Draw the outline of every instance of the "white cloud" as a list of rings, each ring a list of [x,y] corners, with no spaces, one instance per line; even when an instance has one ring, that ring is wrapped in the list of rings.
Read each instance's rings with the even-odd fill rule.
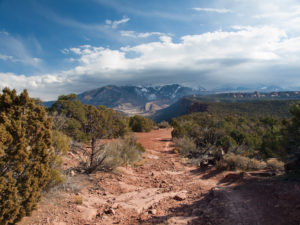
[[[283,30],[271,26],[257,27],[244,27],[238,26],[232,31],[218,31],[195,35],[184,35],[179,42],[174,42],[170,36],[161,36],[159,41],[123,47],[118,50],[89,45],[79,46],[68,50],[75,54],[78,65],[72,69],[51,74],[46,74],[38,76],[29,76],[1,73],[1,86],[15,87],[19,89],[28,88],[35,97],[40,97],[45,100],[54,99],[58,95],[73,92],[79,92],[98,87],[103,84],[128,81],[134,82],[155,79],[176,82],[181,80],[197,82],[204,85],[215,85],[227,82],[236,83],[277,82],[282,85],[300,85],[300,81],[295,74],[299,72],[300,48],[300,38],[289,38]],[[278,67],[287,69],[275,71]],[[136,57],[131,57],[127,55],[132,54]]]
[[[230,24],[258,26],[262,26],[271,25],[279,28],[284,30],[291,35],[300,34],[300,29],[299,25],[300,19],[300,4],[299,0],[271,0],[240,0],[230,1],[216,0],[215,5],[221,8],[230,8],[234,12],[238,13],[240,16],[237,17],[237,14],[232,14],[228,15],[224,20],[226,24]]]
[[[81,53],[81,49],[79,48],[72,48],[68,51],[70,51],[76,54],[80,55]]]
[[[222,8],[217,9],[219,8],[192,8],[196,11],[205,12],[221,13],[231,13],[232,11],[228,9]]]
[[[32,56],[27,45],[24,42],[24,40],[17,38],[6,32],[0,32],[0,48],[1,50],[0,59],[13,62],[19,62],[25,65],[28,65],[37,68],[39,68],[40,64],[42,61],[40,58]],[[39,45],[39,44],[34,38],[30,44],[35,45]]]
[[[65,54],[69,54],[70,52],[70,50],[66,48],[65,48],[61,50],[61,53]]]
[[[14,60],[13,56],[3,55],[5,54],[0,54],[0,59],[5,61],[10,60],[10,61],[14,61]]]
[[[153,36],[161,36],[166,34],[159,32],[152,32],[138,33],[134,31],[127,31],[124,30],[120,31],[121,36],[135,38],[147,38]]]
[[[131,19],[127,17],[123,17],[123,19],[115,21],[109,20],[107,20],[105,21],[107,25],[111,26],[114,30],[115,29],[121,24],[127,23],[127,22]]]

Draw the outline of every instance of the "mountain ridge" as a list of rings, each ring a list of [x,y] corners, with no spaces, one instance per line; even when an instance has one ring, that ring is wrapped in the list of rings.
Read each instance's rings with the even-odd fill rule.
[[[182,97],[191,95],[200,94],[206,89],[202,88],[195,89],[177,84],[169,84],[171,85],[153,86],[155,87],[137,86],[123,86],[109,85],[88,91],[82,93],[78,95],[78,99],[84,104],[99,105],[104,105],[110,108],[113,108],[119,111],[123,112],[128,115],[142,114],[143,115],[149,115],[153,114],[157,110],[165,108],[175,102]]]
[[[145,116],[152,116],[164,109],[169,110],[172,115],[172,107],[176,112],[181,110],[175,110],[172,104],[176,104],[176,102],[185,97],[197,97],[203,101],[218,102],[238,102],[260,100],[285,100],[300,99],[300,91],[267,91],[271,89],[279,89],[279,87],[263,88],[258,91],[249,92],[245,90],[237,91],[237,89],[225,91],[221,93],[214,91],[208,91],[201,87],[196,89],[178,84],[168,84],[170,85],[150,86],[139,86],[129,85],[125,86],[109,85],[83,92],[78,95],[78,100],[85,104],[89,104],[97,106],[102,105],[119,111],[129,116],[132,116],[137,114]],[[44,102],[45,106],[50,107],[55,101],[50,102]],[[166,108],[171,107],[171,110]]]
[[[287,117],[289,114],[289,105],[294,102],[300,100],[300,91],[271,92],[265,93],[266,92],[255,92],[247,93],[249,92],[226,93],[212,95],[184,97],[171,105],[154,113],[151,117],[155,122],[166,121],[170,121],[172,118],[195,112],[214,112],[216,111],[225,113],[229,112],[240,113],[247,115],[252,115],[256,114],[260,116],[267,116],[271,115],[281,117]]]

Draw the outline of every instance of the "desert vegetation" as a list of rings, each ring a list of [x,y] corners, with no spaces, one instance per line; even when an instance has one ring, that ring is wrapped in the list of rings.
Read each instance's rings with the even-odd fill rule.
[[[171,123],[174,128],[172,134],[176,147],[181,154],[185,157],[195,160],[200,164],[202,163],[218,165],[218,168],[251,170],[260,169],[264,167],[277,171],[283,169],[283,165],[282,161],[288,162],[291,157],[293,161],[291,171],[299,171],[299,158],[294,156],[299,154],[299,134],[300,108],[299,103],[291,105],[290,110],[291,117],[288,119],[283,119],[271,117],[250,117],[239,114],[235,116],[225,115],[221,113],[212,113],[206,112],[189,114],[172,120]]]
[[[150,119],[139,115],[135,115],[129,119],[129,125],[132,131],[137,132],[148,132],[152,130],[154,126],[154,122]]]
[[[169,138],[157,137],[157,143],[165,157],[174,144],[177,153],[200,166],[214,165],[216,169],[236,171],[236,170],[247,171],[266,169],[275,174],[286,172],[299,176],[300,166],[299,147],[300,103],[291,104],[289,118],[243,114],[242,112],[230,114],[217,111],[207,111],[189,114],[172,119],[170,123],[164,121],[158,124],[147,118],[141,116],[127,117],[117,111],[101,106],[83,105],[74,94],[60,96],[50,109],[45,109],[39,100],[30,98],[26,90],[19,95],[13,90],[6,88],[0,96],[0,181],[0,224],[13,224],[30,215],[43,195],[50,190],[62,190],[70,193],[70,203],[83,208],[86,197],[82,191],[86,189],[78,180],[77,175],[88,177],[98,171],[112,175],[111,171],[117,168],[128,167],[137,168],[136,172],[143,173],[143,169],[136,167],[143,158],[144,148],[130,132],[140,132],[137,136],[145,138],[144,143],[145,148],[152,148],[153,142],[149,133],[154,127],[156,133],[169,134]],[[155,150],[151,150],[147,160],[141,161],[147,165],[162,167],[168,164],[172,169],[174,164],[156,156]],[[62,166],[66,157],[75,154],[79,161],[75,166],[63,171]],[[167,183],[158,183],[157,173],[152,173],[153,184],[162,187]],[[165,174],[173,174],[173,171],[166,170]],[[170,134],[172,125],[172,145]],[[156,165],[156,160],[160,161],[161,165]],[[123,188],[132,188],[128,186],[123,184]],[[103,213],[111,211],[105,209]],[[167,156],[173,158],[174,154]]]
[[[52,188],[64,182],[65,178],[61,168],[62,158],[69,150],[70,145],[77,145],[83,153],[81,165],[85,172],[90,173],[96,170],[110,170],[120,165],[132,164],[141,159],[144,149],[133,136],[128,136],[129,128],[129,119],[118,112],[103,106],[96,107],[82,104],[75,94],[60,96],[48,111],[41,104],[39,100],[30,98],[25,89],[19,96],[16,91],[5,88],[0,96],[0,177],[0,224],[16,223],[26,216],[30,215],[41,198],[43,192]],[[130,124],[142,131],[149,131],[152,127],[152,122],[145,118],[139,118]],[[105,144],[98,144],[98,139],[104,139],[119,138],[115,141]],[[88,144],[91,148],[87,149]]]
[[[51,136],[51,119],[47,118],[46,112],[43,106],[35,104],[35,100],[30,97],[25,89],[19,96],[16,91],[5,88],[0,96],[0,137],[0,218],[1,224],[15,223],[25,216],[30,215],[35,208],[37,203],[40,199],[43,191],[47,186],[60,181],[61,177],[57,170],[57,166],[59,163],[59,157],[56,153],[67,149],[61,150],[60,143],[53,146]],[[57,138],[54,133],[53,138]]]
[[[60,96],[56,102],[52,106],[49,111],[57,125],[57,129],[69,136],[76,142],[90,144],[92,149],[87,150],[81,147],[84,153],[85,159],[83,164],[86,171],[90,173],[100,168],[106,156],[102,156],[103,147],[97,145],[97,140],[102,139],[123,137],[129,130],[128,123],[128,119],[124,116],[117,112],[104,106],[99,106],[85,105],[80,102],[75,94],[69,94],[71,95]]]

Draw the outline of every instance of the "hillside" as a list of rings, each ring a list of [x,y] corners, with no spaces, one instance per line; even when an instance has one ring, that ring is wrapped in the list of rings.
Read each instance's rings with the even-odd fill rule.
[[[154,121],[159,122],[164,120],[169,122],[172,118],[194,112],[210,112],[216,114],[221,114],[230,115],[241,114],[249,116],[273,116],[283,118],[289,117],[289,105],[300,99],[300,94],[293,92],[275,92],[273,93],[266,93],[262,94],[256,93],[231,93],[197,97],[185,97],[168,107],[157,112],[151,117]]]
[[[277,92],[279,91],[265,92],[260,92],[257,91],[253,92],[240,92],[222,93],[211,95],[202,96],[200,99],[212,101],[233,102],[253,101],[260,100],[296,100],[300,99],[300,91],[283,91]]]

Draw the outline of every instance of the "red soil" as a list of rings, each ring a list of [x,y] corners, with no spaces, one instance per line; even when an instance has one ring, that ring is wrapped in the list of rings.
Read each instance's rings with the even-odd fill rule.
[[[143,144],[146,150],[143,161],[134,167],[121,167],[112,173],[99,172],[89,175],[77,173],[68,179],[64,189],[53,190],[44,197],[31,217],[25,218],[20,224],[24,225],[35,224],[49,224],[53,225],[76,224],[129,224],[239,224],[252,225],[257,224],[270,225],[283,224],[300,225],[300,184],[271,178],[264,178],[251,173],[224,172],[218,171],[213,168],[201,170],[196,167],[184,164],[182,158],[173,152],[173,144],[171,138],[171,129],[161,129],[146,133],[140,133],[136,134],[139,142]],[[78,162],[77,153],[72,153],[65,159],[65,167],[75,166]]]

